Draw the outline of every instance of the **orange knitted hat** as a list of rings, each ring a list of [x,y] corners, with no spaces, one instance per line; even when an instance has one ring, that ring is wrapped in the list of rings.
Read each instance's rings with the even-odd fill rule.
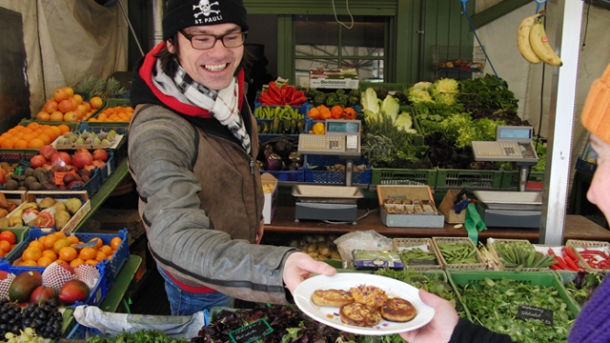
[[[610,66],[609,64],[603,75],[593,83],[587,97],[582,113],[581,119],[583,124],[590,132],[595,134],[608,144],[610,144]]]

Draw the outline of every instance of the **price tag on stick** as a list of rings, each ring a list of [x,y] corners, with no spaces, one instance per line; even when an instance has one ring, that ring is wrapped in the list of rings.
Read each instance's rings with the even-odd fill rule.
[[[260,319],[254,322],[253,322],[248,325],[235,330],[230,332],[229,336],[232,342],[237,343],[248,343],[253,342],[268,334],[272,333],[273,329],[265,319]]]
[[[540,308],[526,305],[520,305],[516,317],[518,319],[524,320],[527,319],[536,319],[549,326],[553,326],[553,311],[549,309]]]

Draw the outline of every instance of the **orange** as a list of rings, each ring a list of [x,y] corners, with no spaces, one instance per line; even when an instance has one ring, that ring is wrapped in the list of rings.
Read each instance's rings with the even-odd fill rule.
[[[73,94],[73,98],[77,101],[78,104],[81,104],[83,101],[83,99],[81,95],[79,94]]]
[[[97,240],[97,242],[95,246],[95,248],[96,250],[100,248],[103,244],[103,242],[101,238],[95,237],[96,238],[92,238],[89,242],[96,240]]]
[[[44,245],[46,249],[52,249],[55,243],[58,239],[55,235],[51,234],[49,234],[42,237],[43,241],[42,242]]]
[[[41,251],[45,249],[45,245],[40,242],[35,240],[36,241],[31,241],[28,245],[28,247],[35,247],[41,250]]]
[[[53,121],[63,121],[63,116],[64,116],[62,112],[58,110],[58,111],[53,112],[50,117],[50,120]]]
[[[0,257],[4,257],[6,253],[5,252],[4,250],[0,249]]]
[[[38,266],[37,262],[32,260],[26,260],[28,261],[23,261],[18,264],[21,266]]]
[[[11,149],[14,148],[14,143],[13,141],[9,139],[4,139],[0,145],[1,148]]]
[[[66,234],[65,233],[61,231],[56,231],[58,232],[51,233],[59,239],[63,238],[67,238]]]
[[[58,264],[67,264],[67,262],[61,259],[57,259],[54,261]]]
[[[78,257],[84,260],[94,260],[97,254],[96,249],[89,247],[85,247],[87,248],[82,248],[79,253]]]
[[[62,247],[59,251],[59,258],[64,261],[69,262],[75,260],[77,257],[78,253],[76,249],[68,246],[69,247]]]
[[[42,148],[45,144],[44,141],[39,138],[33,138],[28,144],[28,148],[33,149],[38,149]]]
[[[42,251],[42,256],[45,257],[45,256],[50,258],[54,261],[56,260],[58,256],[53,250],[49,250],[47,249]]]
[[[27,141],[23,139],[19,139],[14,145],[15,148],[20,149],[27,149],[29,144],[28,141]]]
[[[91,108],[97,109],[101,107],[103,104],[103,100],[99,97],[95,96],[90,99],[89,102],[91,106]]]
[[[66,100],[61,100],[58,105],[58,110],[64,114],[75,109],[76,107],[75,103],[72,100],[68,99],[64,99]]]
[[[39,111],[36,116],[36,120],[45,121],[51,120],[50,119],[50,114],[48,112],[44,111]]]
[[[31,260],[32,261],[38,261],[42,256],[42,252],[40,249],[33,247],[27,247],[22,254],[22,259],[25,261]]]
[[[63,89],[65,90],[68,95],[69,96],[73,96],[75,95],[74,92],[73,88],[68,86],[69,87],[64,87]]]
[[[44,145],[49,145],[52,141],[51,137],[43,133],[41,133],[37,138],[44,142]]]
[[[65,238],[60,238],[54,243],[53,247],[53,251],[56,253],[58,253],[61,248],[65,247],[69,247],[71,243],[70,242],[70,241]]]
[[[15,244],[17,239],[15,233],[9,230],[2,230],[4,231],[0,232],[0,240],[2,240],[6,241],[11,244]]]
[[[55,90],[53,96],[53,100],[54,100],[58,102],[68,99],[69,95],[64,88],[59,88]]]
[[[65,121],[70,122],[74,122],[78,120],[78,116],[75,111],[71,110],[66,112],[65,113],[63,119]]]
[[[60,124],[57,126],[61,131],[61,133],[62,135],[66,133],[71,131],[70,127],[68,125],[64,124]]]
[[[55,137],[58,137],[62,135],[62,133],[61,129],[57,126],[50,126],[49,128],[54,131],[55,135]]]
[[[69,265],[73,267],[76,267],[80,265],[85,263],[86,262],[82,259],[80,258],[76,258],[71,261],[70,261]]]
[[[79,238],[73,235],[68,235],[70,236],[66,236],[66,240],[67,239],[69,240],[71,244],[78,244],[79,240]]]
[[[37,265],[39,266],[46,267],[51,264],[54,260],[47,256],[43,256],[37,261]]]
[[[102,262],[107,258],[106,254],[102,251],[97,251],[96,258],[94,259],[98,262]]]
[[[122,239],[119,237],[115,237],[111,239],[110,245],[113,250],[117,250],[121,244],[122,243]]]
[[[58,110],[58,102],[54,100],[50,100],[45,103],[43,110],[49,114],[53,113],[53,112]]]
[[[0,249],[4,251],[6,253],[10,252],[12,249],[12,244],[9,242],[5,240],[1,240],[0,243]]]
[[[85,263],[90,265],[92,266],[96,266],[98,263],[98,261],[94,259],[89,259],[91,260],[86,260]]]
[[[107,256],[111,255],[113,253],[113,249],[108,245],[104,245],[100,247],[99,250],[100,251],[104,252]]]

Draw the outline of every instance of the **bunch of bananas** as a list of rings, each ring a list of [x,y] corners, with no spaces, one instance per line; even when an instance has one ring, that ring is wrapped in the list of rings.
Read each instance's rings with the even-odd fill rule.
[[[298,108],[294,108],[289,105],[285,105],[283,106],[278,106],[274,107],[268,106],[260,106],[255,109],[254,114],[256,118],[263,119],[273,119],[277,117],[282,120],[289,119],[295,119],[297,120],[305,118],[303,114],[299,113]]]
[[[549,43],[542,21],[545,11],[542,11],[526,18],[522,21],[519,27],[517,37],[517,42],[518,48],[523,57],[529,62],[535,64],[544,62],[552,66],[561,66],[562,64],[561,58],[557,55]]]

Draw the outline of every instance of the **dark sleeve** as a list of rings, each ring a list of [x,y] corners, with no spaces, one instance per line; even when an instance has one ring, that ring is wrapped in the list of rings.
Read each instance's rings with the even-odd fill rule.
[[[466,319],[461,318],[454,330],[449,343],[466,343],[475,342],[498,343],[513,343],[510,336],[493,332],[482,326],[473,323]]]

